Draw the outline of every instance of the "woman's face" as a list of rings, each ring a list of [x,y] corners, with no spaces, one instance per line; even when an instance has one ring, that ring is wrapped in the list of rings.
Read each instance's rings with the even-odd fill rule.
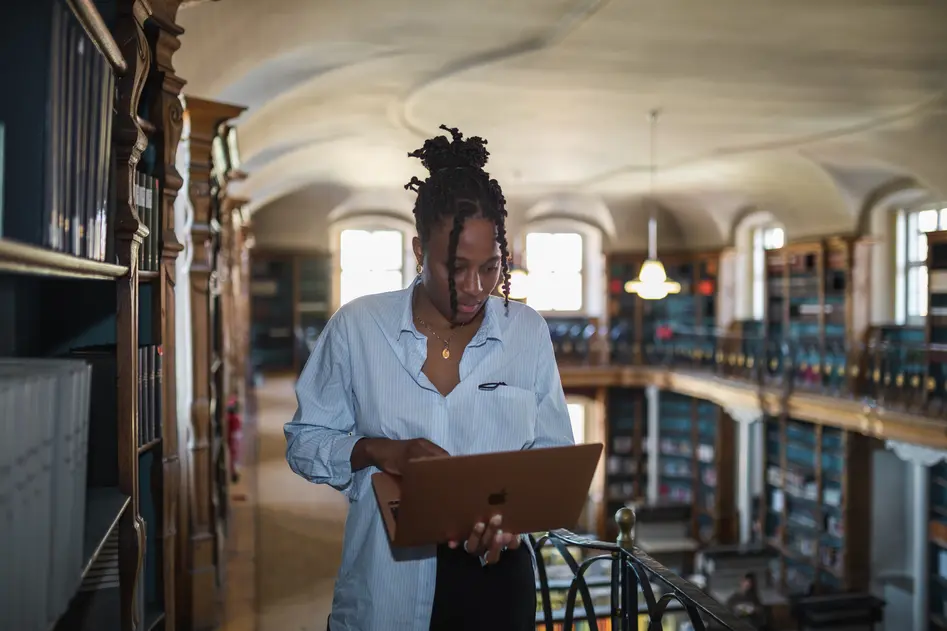
[[[446,218],[432,229],[427,246],[423,250],[419,238],[414,239],[413,246],[416,257],[423,265],[422,280],[426,292],[433,304],[444,317],[456,324],[463,324],[475,318],[499,282],[501,269],[501,254],[496,238],[496,227],[493,221],[479,216],[467,218],[458,239],[454,271],[455,288],[457,297],[457,314],[452,318],[450,299],[448,257],[453,218]]]

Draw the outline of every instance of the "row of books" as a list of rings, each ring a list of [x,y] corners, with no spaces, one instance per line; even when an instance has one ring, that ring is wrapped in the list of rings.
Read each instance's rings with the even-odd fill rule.
[[[149,230],[149,235],[145,237],[139,251],[139,271],[158,271],[161,257],[160,243],[161,217],[161,211],[159,181],[155,177],[136,171],[133,192],[133,199],[139,219]]]
[[[91,370],[86,362],[75,360],[1,359],[0,364],[0,613],[8,628],[20,631],[46,631],[67,609],[70,599],[79,587],[87,554],[85,548],[87,447],[89,434]]]
[[[138,358],[138,446],[141,447],[161,438],[162,384],[162,347],[155,345],[139,347]]]
[[[16,94],[0,102],[0,116],[5,128],[5,153],[18,156],[16,161],[8,160],[3,164],[2,189],[5,209],[0,226],[0,236],[70,254],[100,261],[108,260],[108,211],[111,194],[111,142],[116,86],[113,70],[64,0],[28,3],[4,24],[4,56],[11,55],[13,46],[23,56],[46,62],[45,75],[17,87]],[[50,39],[30,37],[29,26],[42,23],[49,24]],[[22,64],[10,64],[14,72],[29,74],[34,72]],[[0,79],[10,84],[16,75],[2,75]],[[25,51],[21,50],[24,39],[30,39]],[[10,35],[24,32],[19,40]]]
[[[30,235],[16,229],[11,236],[42,244],[51,249],[99,261],[107,260],[108,209],[110,196],[111,148],[112,125],[116,91],[115,77],[108,61],[98,50],[70,8],[61,0],[53,2],[48,102],[48,119],[45,167],[44,235]],[[18,214],[35,215],[34,208],[18,208],[7,215],[8,220]]]

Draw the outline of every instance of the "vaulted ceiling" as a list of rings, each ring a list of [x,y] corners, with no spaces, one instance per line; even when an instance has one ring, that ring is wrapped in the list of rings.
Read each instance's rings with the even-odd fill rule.
[[[492,155],[488,170],[502,183],[515,217],[539,205],[555,208],[561,198],[565,209],[614,226],[611,247],[627,247],[641,242],[649,190],[649,109],[659,106],[657,203],[663,208],[662,229],[693,246],[726,243],[735,219],[756,207],[774,213],[795,237],[855,230],[867,202],[915,180],[936,196],[947,191],[947,2],[896,0],[716,0],[349,0],[225,0],[195,4],[180,11],[179,20],[186,31],[174,65],[188,81],[185,93],[249,106],[238,122],[244,164],[250,175],[242,192],[252,198],[259,220],[286,223],[289,236],[321,231],[327,214],[348,200],[367,196],[378,209],[399,212],[407,206],[403,185],[422,168],[406,155],[444,123],[487,138]]]

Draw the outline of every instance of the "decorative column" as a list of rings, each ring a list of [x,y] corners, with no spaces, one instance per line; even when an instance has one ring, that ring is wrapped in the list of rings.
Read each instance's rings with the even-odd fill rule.
[[[130,498],[130,504],[123,513],[119,525],[119,573],[120,583],[119,628],[126,631],[140,631],[143,624],[137,604],[142,584],[145,542],[145,525],[140,515],[137,429],[138,425],[139,274],[138,267],[138,251],[149,232],[138,216],[133,203],[133,184],[140,156],[147,146],[147,140],[136,115],[152,56],[144,29],[153,9],[143,0],[122,0],[115,5],[116,14],[112,33],[128,66],[117,78],[117,99],[112,129],[115,205],[113,220],[115,255],[118,263],[129,268],[128,275],[116,281],[117,293],[116,339],[118,450],[118,485],[121,492]]]
[[[214,530],[213,497],[215,490],[215,475],[211,450],[212,353],[211,348],[211,278],[213,271],[213,242],[216,230],[213,220],[211,180],[212,174],[212,146],[219,126],[243,112],[245,108],[193,97],[185,96],[190,125],[190,155],[188,195],[194,211],[191,232],[193,255],[190,273],[192,337],[192,360],[193,396],[190,413],[190,438],[187,467],[189,481],[186,502],[188,534],[184,552],[186,563],[179,581],[180,628],[197,631],[208,630],[218,627],[219,601],[215,552],[218,544]]]
[[[923,624],[929,619],[928,585],[930,570],[928,560],[928,530],[930,467],[947,459],[947,452],[909,443],[888,440],[885,447],[894,452],[899,458],[912,466],[912,477],[911,488],[912,508],[910,512],[916,517],[913,523],[913,546],[911,553],[913,564],[913,614],[914,628],[925,628]]]
[[[736,478],[737,492],[737,507],[739,518],[739,529],[740,543],[747,543],[751,541],[753,520],[752,507],[752,495],[754,476],[753,463],[759,460],[761,454],[755,452],[756,442],[752,438],[751,426],[762,419],[763,413],[762,409],[758,407],[740,407],[738,408],[725,408],[727,413],[738,426],[737,439],[737,474]]]
[[[175,23],[181,0],[151,0],[152,13],[150,22],[158,27],[151,30],[154,45],[152,79],[159,83],[160,89],[151,102],[149,118],[157,128],[159,141],[157,148],[158,166],[155,174],[161,183],[161,264],[153,305],[154,313],[162,316],[163,326],[160,336],[164,365],[161,398],[164,412],[162,429],[163,527],[161,544],[163,564],[163,590],[167,631],[173,631],[177,624],[176,587],[178,549],[177,536],[180,490],[180,451],[178,437],[177,409],[175,296],[176,276],[176,259],[183,248],[175,232],[175,201],[184,181],[176,167],[178,146],[182,133],[184,111],[179,97],[185,82],[175,74],[172,58],[181,45],[178,38],[184,30]]]

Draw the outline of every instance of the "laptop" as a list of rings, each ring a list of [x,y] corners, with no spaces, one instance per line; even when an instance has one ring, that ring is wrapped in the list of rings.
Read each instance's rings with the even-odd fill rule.
[[[438,544],[452,540],[465,541],[477,522],[486,522],[496,514],[502,515],[502,530],[521,534],[575,527],[587,502],[588,492],[603,449],[600,443],[461,456],[432,457],[410,461],[400,478],[383,472],[372,474],[372,484],[392,546],[403,547]]]

